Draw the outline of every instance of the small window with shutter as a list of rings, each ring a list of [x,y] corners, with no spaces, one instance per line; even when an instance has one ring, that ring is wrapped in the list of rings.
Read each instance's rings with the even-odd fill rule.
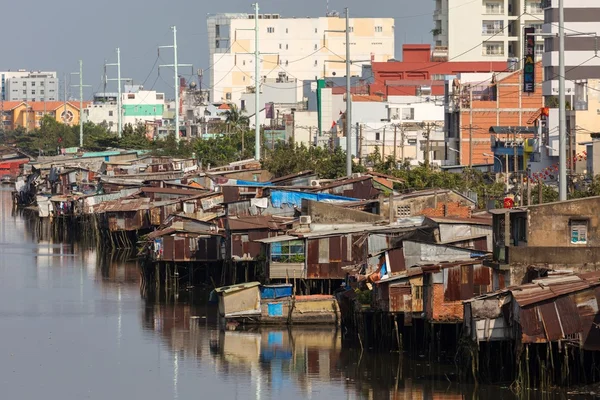
[[[571,244],[586,244],[587,240],[588,220],[570,220],[571,230]]]

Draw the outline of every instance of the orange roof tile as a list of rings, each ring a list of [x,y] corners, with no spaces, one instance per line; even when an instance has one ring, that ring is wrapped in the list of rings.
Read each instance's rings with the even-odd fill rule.
[[[12,110],[16,108],[24,102],[20,101],[4,101],[2,105],[4,110],[7,111]]]
[[[230,106],[228,104],[224,103],[222,104],[217,108],[220,110],[230,110]]]
[[[28,102],[27,105],[34,111],[54,111],[62,107],[64,107],[65,103],[61,101],[48,101],[46,102]],[[79,102],[67,102],[70,106],[78,110],[79,110]],[[84,109],[88,103],[90,102],[84,102]]]
[[[377,95],[361,95],[353,94],[352,97],[352,101],[357,102],[382,102],[383,98],[381,96]]]

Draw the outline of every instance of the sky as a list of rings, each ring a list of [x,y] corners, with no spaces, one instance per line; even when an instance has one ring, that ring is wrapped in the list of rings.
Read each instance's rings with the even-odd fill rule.
[[[195,70],[209,68],[206,14],[230,12],[253,12],[252,0],[238,0],[197,2],[177,0],[65,0],[58,2],[43,0],[30,0],[26,2],[9,2],[2,7],[2,31],[4,39],[0,52],[0,70],[16,69],[57,71],[61,78],[65,73],[72,84],[78,84],[78,77],[70,74],[79,70],[79,59],[83,60],[84,72],[84,83],[92,86],[84,90],[84,99],[91,100],[93,91],[103,90],[101,81],[105,63],[116,63],[116,47],[121,49],[122,78],[133,78],[135,84],[143,84],[147,90],[153,87],[171,97],[174,79],[172,69],[162,68],[157,73],[159,64],[173,64],[172,49],[161,49],[159,60],[157,49],[158,45],[171,45],[173,40],[171,25],[177,25],[179,63],[193,64]],[[401,58],[402,43],[430,43],[434,1],[384,0],[329,0],[329,9],[343,13],[345,7],[349,7],[350,17],[395,17],[396,59]],[[261,13],[278,13],[285,17],[316,17],[325,15],[327,4],[325,0],[264,0],[259,2]],[[116,67],[108,66],[107,70],[109,78],[116,78]],[[180,75],[191,75],[191,68],[180,69]],[[116,82],[110,82],[107,91],[116,91]],[[70,88],[71,96],[78,97],[78,88]]]

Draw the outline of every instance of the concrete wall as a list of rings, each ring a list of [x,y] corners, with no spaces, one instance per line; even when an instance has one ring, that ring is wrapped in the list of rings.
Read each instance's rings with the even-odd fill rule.
[[[600,248],[600,197],[592,197],[592,198],[573,200],[530,207],[529,211],[527,233],[527,247],[575,248],[581,251],[591,248]],[[587,244],[571,244],[570,237],[571,239],[570,222],[571,219],[588,219],[588,231]]]
[[[303,213],[311,216],[312,223],[348,223],[377,222],[382,220],[381,216],[357,210],[348,209],[330,204],[307,200],[303,200]]]

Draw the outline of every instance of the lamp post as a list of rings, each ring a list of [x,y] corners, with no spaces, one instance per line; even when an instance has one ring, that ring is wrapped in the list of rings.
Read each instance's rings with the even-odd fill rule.
[[[508,180],[508,165],[509,164],[505,163],[505,169],[506,169],[504,181],[505,181],[505,191],[507,194],[509,190],[508,185],[509,187]],[[502,170],[502,160],[497,156],[491,153],[483,153],[484,156],[488,157],[492,157],[499,161],[500,167]]]

